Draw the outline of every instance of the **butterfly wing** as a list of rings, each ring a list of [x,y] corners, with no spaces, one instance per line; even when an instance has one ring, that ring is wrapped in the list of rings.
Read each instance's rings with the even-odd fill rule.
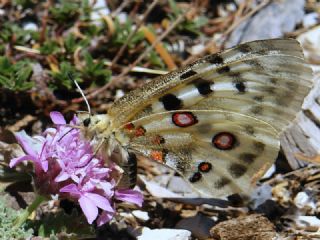
[[[192,111],[174,111],[148,116],[135,121],[126,126],[124,132],[132,139],[127,150],[140,154],[167,165],[179,172],[195,189],[207,197],[222,197],[238,192],[248,192],[257,179],[261,168],[268,169],[278,154],[279,148],[279,137],[276,129],[266,122],[239,113],[214,110],[196,110]]]
[[[215,197],[224,196],[235,192],[246,191],[250,188],[250,184],[256,181],[267,169],[275,159],[279,150],[279,134],[293,120],[312,84],[312,72],[303,59],[303,54],[298,42],[292,39],[275,39],[255,41],[239,45],[231,49],[205,57],[185,67],[155,79],[115,102],[108,112],[113,128],[128,134],[130,140],[126,148],[167,164],[179,172],[204,194]],[[229,148],[230,141],[237,145]],[[209,167],[210,171],[206,172]]]
[[[125,123],[142,117],[161,112],[185,109],[196,110],[196,109],[213,110],[217,109],[242,113],[268,122],[280,131],[291,122],[300,108],[304,99],[311,87],[312,71],[306,64],[299,43],[293,39],[274,39],[272,40],[261,40],[242,44],[220,53],[207,56],[181,69],[159,77],[146,84],[141,88],[131,92],[115,102],[108,112],[110,117],[117,120],[114,123],[115,128]]]

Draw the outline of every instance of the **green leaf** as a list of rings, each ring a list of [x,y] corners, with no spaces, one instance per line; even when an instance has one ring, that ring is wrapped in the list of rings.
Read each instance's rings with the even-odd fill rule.
[[[169,0],[168,2],[174,16],[177,17],[182,13],[181,9],[177,6],[176,1],[172,0]]]
[[[130,34],[133,30],[132,26],[132,22],[130,18],[127,19],[125,23],[121,24],[117,18],[116,18],[114,22],[115,24],[115,32],[112,37],[111,41],[112,45],[116,45],[116,46],[120,47],[127,42],[127,40]],[[143,33],[138,31],[138,32],[135,33],[130,42],[128,45],[129,48],[134,48],[138,42],[142,41],[144,38],[144,37]]]
[[[164,63],[157,53],[153,50],[152,50],[149,55],[149,60],[152,64],[161,68],[161,69],[165,69],[165,65]]]
[[[31,66],[29,62],[25,61],[26,60],[19,61],[15,64],[11,64],[8,58],[4,57],[0,57],[0,86],[16,91],[22,91],[27,90],[33,87],[34,86],[34,82],[30,82],[30,79],[32,75],[33,71]]]
[[[46,237],[52,237],[65,233],[63,234],[70,237],[65,239],[76,239],[91,238],[95,236],[94,230],[92,226],[88,224],[86,218],[81,214],[80,214],[74,209],[71,214],[67,214],[62,211],[55,213],[49,213],[43,214],[41,220],[33,221],[29,221],[27,225],[29,227],[33,227],[34,229],[38,229],[39,236]]]
[[[48,40],[43,43],[43,44],[40,48],[40,53],[44,55],[48,55],[55,54],[59,53],[61,50],[61,49],[58,43],[54,41],[50,40]]]
[[[18,211],[11,208],[7,206],[8,199],[6,199],[6,197],[1,196],[0,199],[0,233],[1,239],[28,239],[32,237],[33,235],[33,230],[30,228],[19,227],[13,228],[16,218],[20,215],[21,211]]]
[[[61,62],[59,66],[60,68],[60,72],[51,72],[52,77],[53,75],[55,87],[63,87],[68,89],[72,89],[74,85],[74,83],[69,79],[68,74],[72,74],[74,78],[77,82],[81,82],[82,81],[78,72],[75,67],[68,62],[65,61]]]
[[[103,60],[98,60],[94,61],[91,55],[86,51],[85,51],[83,55],[84,56],[85,64],[84,68],[82,70],[82,75],[84,79],[92,81],[91,82],[91,84],[97,85],[99,86],[103,85],[109,81],[111,76],[111,71],[107,69],[105,65]]]
[[[59,2],[61,3],[56,3],[54,7],[50,8],[49,10],[53,19],[57,22],[61,24],[72,23],[70,20],[72,20],[79,14],[79,10],[81,6],[81,1],[75,1],[77,0],[71,1],[63,0]]]

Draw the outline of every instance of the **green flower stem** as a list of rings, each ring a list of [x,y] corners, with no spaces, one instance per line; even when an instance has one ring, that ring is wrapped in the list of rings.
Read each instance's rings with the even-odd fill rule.
[[[14,228],[17,228],[21,226],[28,218],[31,215],[33,211],[37,209],[42,202],[46,200],[46,197],[39,195],[37,195],[35,200],[23,211],[22,212],[17,218],[14,225]]]

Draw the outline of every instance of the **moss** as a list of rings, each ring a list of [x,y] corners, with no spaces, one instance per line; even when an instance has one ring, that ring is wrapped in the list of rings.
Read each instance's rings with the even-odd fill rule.
[[[1,239],[27,239],[32,237],[33,235],[33,230],[31,229],[25,229],[22,225],[21,227],[13,228],[15,220],[20,213],[21,215],[21,211],[18,211],[8,207],[6,204],[6,198],[4,197],[0,197],[0,233]]]

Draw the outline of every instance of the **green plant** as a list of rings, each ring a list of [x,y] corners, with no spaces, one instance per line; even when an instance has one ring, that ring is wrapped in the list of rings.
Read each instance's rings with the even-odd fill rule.
[[[187,19],[186,19],[176,27],[180,31],[186,31],[199,35],[201,34],[200,28],[208,23],[208,18],[204,16],[200,16],[191,21]],[[177,5],[175,1],[176,0],[170,0],[168,1],[171,11],[172,9],[172,13],[170,14],[168,14],[169,19],[172,21],[176,20],[183,12]]]
[[[69,1],[63,0],[56,4],[51,8],[50,9],[50,13],[52,17],[56,22],[65,24],[69,22],[78,15],[79,15],[79,10],[81,6],[81,1]]]
[[[112,43],[113,44],[117,46],[121,46],[126,43],[131,31],[133,31],[133,26],[132,22],[130,18],[127,19],[125,23],[121,24],[117,18],[116,18],[114,22],[115,24],[115,32],[112,37],[111,41]],[[132,48],[137,45],[136,44],[144,39],[144,36],[142,32],[138,31],[137,31],[131,39],[130,43],[128,45],[129,48]]]
[[[105,68],[104,61],[99,60],[95,61],[94,61],[92,57],[88,52],[84,52],[84,56],[85,64],[84,68],[82,70],[83,78],[86,79],[92,79],[92,83],[96,84],[97,85],[103,85],[110,80],[111,75],[111,71]]]
[[[33,236],[33,231],[31,228],[27,229],[24,228],[24,226],[16,227],[14,227],[16,218],[21,214],[21,211],[18,211],[11,208],[6,205],[7,199],[1,195],[0,200],[0,233],[1,239],[25,239],[29,238]]]
[[[7,57],[0,57],[0,86],[2,86],[9,89],[14,90],[20,91],[27,90],[34,86],[34,83],[30,81],[33,71],[31,66],[29,62],[24,60],[18,62],[14,64],[11,63]]]
[[[68,89],[69,89],[73,88],[74,84],[70,79],[69,80],[68,74],[72,74],[72,75],[77,82],[81,82],[80,74],[79,73],[75,67],[68,62],[64,61],[60,63],[59,67],[60,71],[58,72],[51,72],[52,77],[53,75],[54,81],[54,85],[51,86],[51,88],[64,87]]]

